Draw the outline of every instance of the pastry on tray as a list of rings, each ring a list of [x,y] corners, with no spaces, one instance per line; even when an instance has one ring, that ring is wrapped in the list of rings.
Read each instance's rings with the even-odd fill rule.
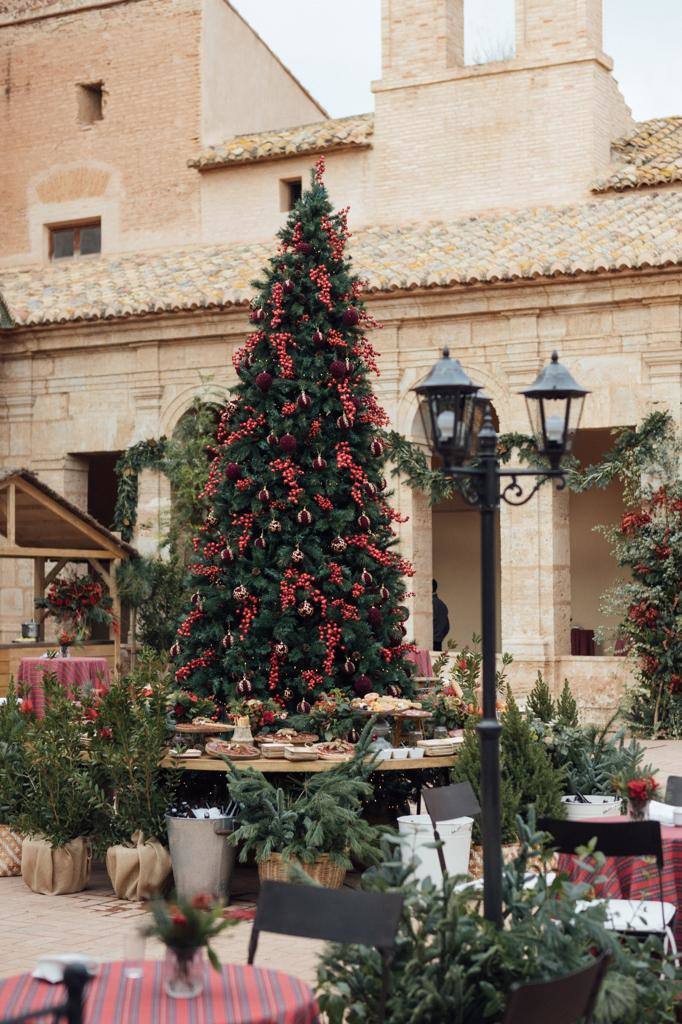
[[[257,747],[246,744],[237,743],[216,739],[209,739],[205,745],[205,751],[208,757],[227,757],[233,760],[250,760],[260,758],[260,752]]]
[[[317,735],[310,733],[298,733],[295,729],[285,727],[272,734],[260,734],[256,737],[256,741],[260,743],[278,742],[293,745],[308,745],[317,742],[319,738]]]
[[[341,761],[349,760],[354,756],[355,750],[355,745],[345,740],[337,739],[327,742],[321,743],[316,746],[320,759],[324,760]]]

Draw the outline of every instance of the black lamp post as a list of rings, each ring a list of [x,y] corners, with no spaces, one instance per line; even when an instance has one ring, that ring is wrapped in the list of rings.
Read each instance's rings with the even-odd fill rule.
[[[444,474],[465,479],[461,492],[467,502],[481,511],[482,638],[483,717],[478,726],[481,747],[482,817],[485,917],[499,927],[502,923],[502,863],[499,750],[501,726],[496,713],[496,605],[495,582],[495,516],[502,500],[511,505],[523,505],[533,496],[546,478],[557,478],[559,490],[566,485],[561,460],[570,451],[587,392],[560,363],[556,352],[532,385],[521,393],[525,395],[538,453],[548,461],[549,468],[525,469],[502,469],[497,449],[497,438],[487,397],[480,396],[481,389],[467,376],[458,360],[451,360],[447,347],[424,381],[414,389],[420,400],[420,409],[426,435],[434,452],[442,458]],[[534,486],[525,494],[519,478],[534,477]],[[503,488],[500,481],[508,478]]]

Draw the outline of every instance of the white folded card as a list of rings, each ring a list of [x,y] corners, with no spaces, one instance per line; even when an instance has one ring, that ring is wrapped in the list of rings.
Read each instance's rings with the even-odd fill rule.
[[[32,977],[53,984],[63,981],[64,968],[72,964],[82,964],[91,976],[95,976],[100,968],[97,961],[87,955],[75,953],[47,956],[40,959],[35,969],[32,973]]]

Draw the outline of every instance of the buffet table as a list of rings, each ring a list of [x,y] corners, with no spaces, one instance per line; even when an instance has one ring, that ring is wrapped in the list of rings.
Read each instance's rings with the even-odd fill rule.
[[[37,657],[23,657],[20,662],[17,674],[17,683],[24,689],[24,694],[32,700],[35,713],[39,717],[43,717],[45,709],[44,675],[56,675],[58,682],[70,693],[76,687],[86,690],[98,687],[108,689],[110,682],[109,666],[106,657],[57,657],[53,658]]]
[[[263,758],[235,761],[234,765],[239,769],[250,768],[266,773],[308,773],[328,771],[339,766],[343,762],[326,760],[292,761],[282,758]],[[456,755],[382,760],[376,764],[375,771],[380,772],[400,771],[405,772],[423,771],[429,769],[444,769],[453,767],[456,761]],[[223,759],[203,756],[196,758],[173,757],[169,755],[161,762],[163,768],[198,771],[227,772],[227,766]]]

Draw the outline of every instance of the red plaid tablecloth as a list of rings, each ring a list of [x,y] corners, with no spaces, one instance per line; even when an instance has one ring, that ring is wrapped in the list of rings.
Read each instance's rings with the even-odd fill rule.
[[[204,991],[193,999],[172,999],[163,990],[164,962],[145,962],[143,979],[126,979],[121,962],[103,964],[86,993],[84,1024],[318,1024],[318,1010],[314,994],[302,981],[283,973],[246,966],[229,965],[217,972],[206,966]],[[63,986],[34,980],[28,973],[0,981],[0,1019],[57,1004],[64,998]]]
[[[417,666],[417,677],[432,678],[432,669],[431,658],[429,650],[423,649],[418,649],[413,652],[406,652],[405,657]]]
[[[21,659],[17,675],[17,681],[25,690],[33,702],[35,712],[38,717],[43,717],[45,708],[45,698],[43,680],[44,674],[55,674],[59,682],[70,692],[74,685],[82,688],[97,687],[108,690],[110,679],[107,658],[88,657],[46,658],[27,657]]]
[[[595,873],[604,879],[603,883],[595,887],[595,895],[610,898],[639,899],[659,899],[658,869],[654,861],[637,858],[616,858],[608,857],[603,869]],[[661,825],[661,832],[664,862],[662,876],[664,900],[678,907],[673,924],[673,930],[678,948],[682,948],[682,828]],[[562,855],[557,858],[557,868],[568,875],[571,881],[591,883],[594,877],[587,861],[584,868],[580,868],[578,858],[567,855]],[[625,817],[608,819],[608,823],[629,820]],[[600,819],[600,823],[605,823],[605,819]]]

